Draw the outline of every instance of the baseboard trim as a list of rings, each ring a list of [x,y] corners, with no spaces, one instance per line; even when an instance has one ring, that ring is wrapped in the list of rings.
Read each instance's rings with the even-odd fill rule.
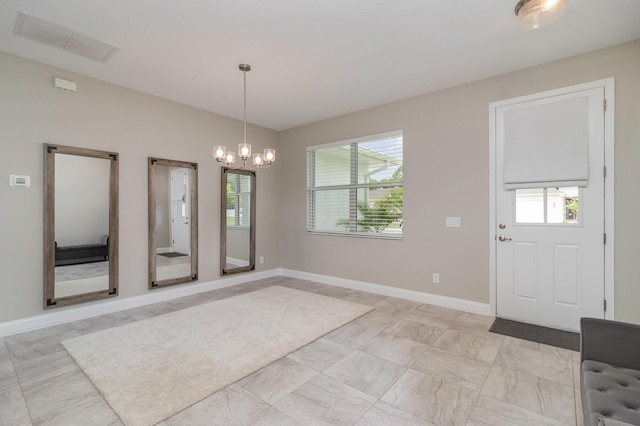
[[[341,278],[317,274],[285,269],[280,269],[280,275],[295,278],[362,291],[413,301],[430,304],[471,313],[493,317],[489,303],[484,303],[422,292],[395,287]]]
[[[280,275],[280,269],[274,269],[248,274],[240,274],[230,277],[212,281],[192,284],[185,284],[175,287],[156,289],[146,294],[121,299],[117,298],[88,303],[81,306],[64,307],[38,315],[21,319],[0,323],[0,337],[7,336],[93,317],[126,310],[213,290]]]
[[[493,316],[489,304],[410,290],[389,286],[312,273],[281,268],[270,270],[238,275],[207,282],[181,285],[177,287],[158,289],[143,295],[130,297],[122,299],[109,299],[77,306],[59,308],[53,311],[26,318],[0,323],[0,337],[11,335],[121,311],[223,288],[280,275],[295,278],[408,300],[435,305],[482,315]]]

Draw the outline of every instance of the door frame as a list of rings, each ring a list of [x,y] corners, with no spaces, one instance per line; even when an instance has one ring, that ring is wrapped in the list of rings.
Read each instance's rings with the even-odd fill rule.
[[[175,222],[173,204],[173,172],[186,172],[188,179],[185,195],[188,203],[187,216],[189,221],[192,220],[191,216],[191,203],[192,201],[190,196],[191,192],[191,174],[189,173],[191,169],[184,167],[178,167],[169,169],[169,195],[168,193],[170,210],[170,229],[171,251],[176,252],[175,243]],[[188,231],[187,233],[190,240],[192,238],[191,231],[190,232],[191,226],[188,226]],[[191,255],[191,241],[187,245],[189,248],[188,255]]]
[[[530,101],[537,99],[597,88],[604,88],[606,107],[604,111],[604,158],[606,169],[604,210],[606,239],[604,254],[604,298],[606,302],[605,319],[614,319],[615,302],[614,281],[614,205],[614,107],[615,79],[613,77],[604,79],[498,101],[489,103],[489,156],[490,178],[489,194],[490,208],[489,220],[490,286],[490,312],[495,317],[497,313],[497,243],[496,238],[498,234],[497,223],[496,185],[497,147],[496,110],[500,107]]]

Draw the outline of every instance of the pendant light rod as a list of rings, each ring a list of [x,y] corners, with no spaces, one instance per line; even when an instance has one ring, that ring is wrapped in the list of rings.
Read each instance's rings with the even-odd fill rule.
[[[244,111],[243,115],[244,129],[244,139],[243,141],[246,145],[246,103],[247,105],[246,94],[247,90],[246,89],[246,73],[251,70],[251,66],[247,64],[240,64],[239,67],[240,70],[243,71],[244,81]]]

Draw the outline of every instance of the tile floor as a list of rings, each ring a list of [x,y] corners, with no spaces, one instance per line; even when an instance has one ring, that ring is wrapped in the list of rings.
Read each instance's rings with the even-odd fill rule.
[[[121,421],[58,342],[66,339],[273,285],[280,285],[374,306],[375,310],[165,420],[160,426],[189,425],[469,425],[582,425],[578,377],[579,353],[489,333],[491,318],[443,308],[285,277],[275,277],[148,306],[7,337],[0,341],[0,425],[121,425]]]

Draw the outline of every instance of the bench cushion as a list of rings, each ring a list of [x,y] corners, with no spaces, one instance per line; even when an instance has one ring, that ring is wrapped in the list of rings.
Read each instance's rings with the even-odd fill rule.
[[[621,368],[602,362],[586,360],[582,364],[582,395],[585,408],[586,424],[596,425],[601,417],[611,418],[629,423],[633,425],[640,425],[640,371]]]

